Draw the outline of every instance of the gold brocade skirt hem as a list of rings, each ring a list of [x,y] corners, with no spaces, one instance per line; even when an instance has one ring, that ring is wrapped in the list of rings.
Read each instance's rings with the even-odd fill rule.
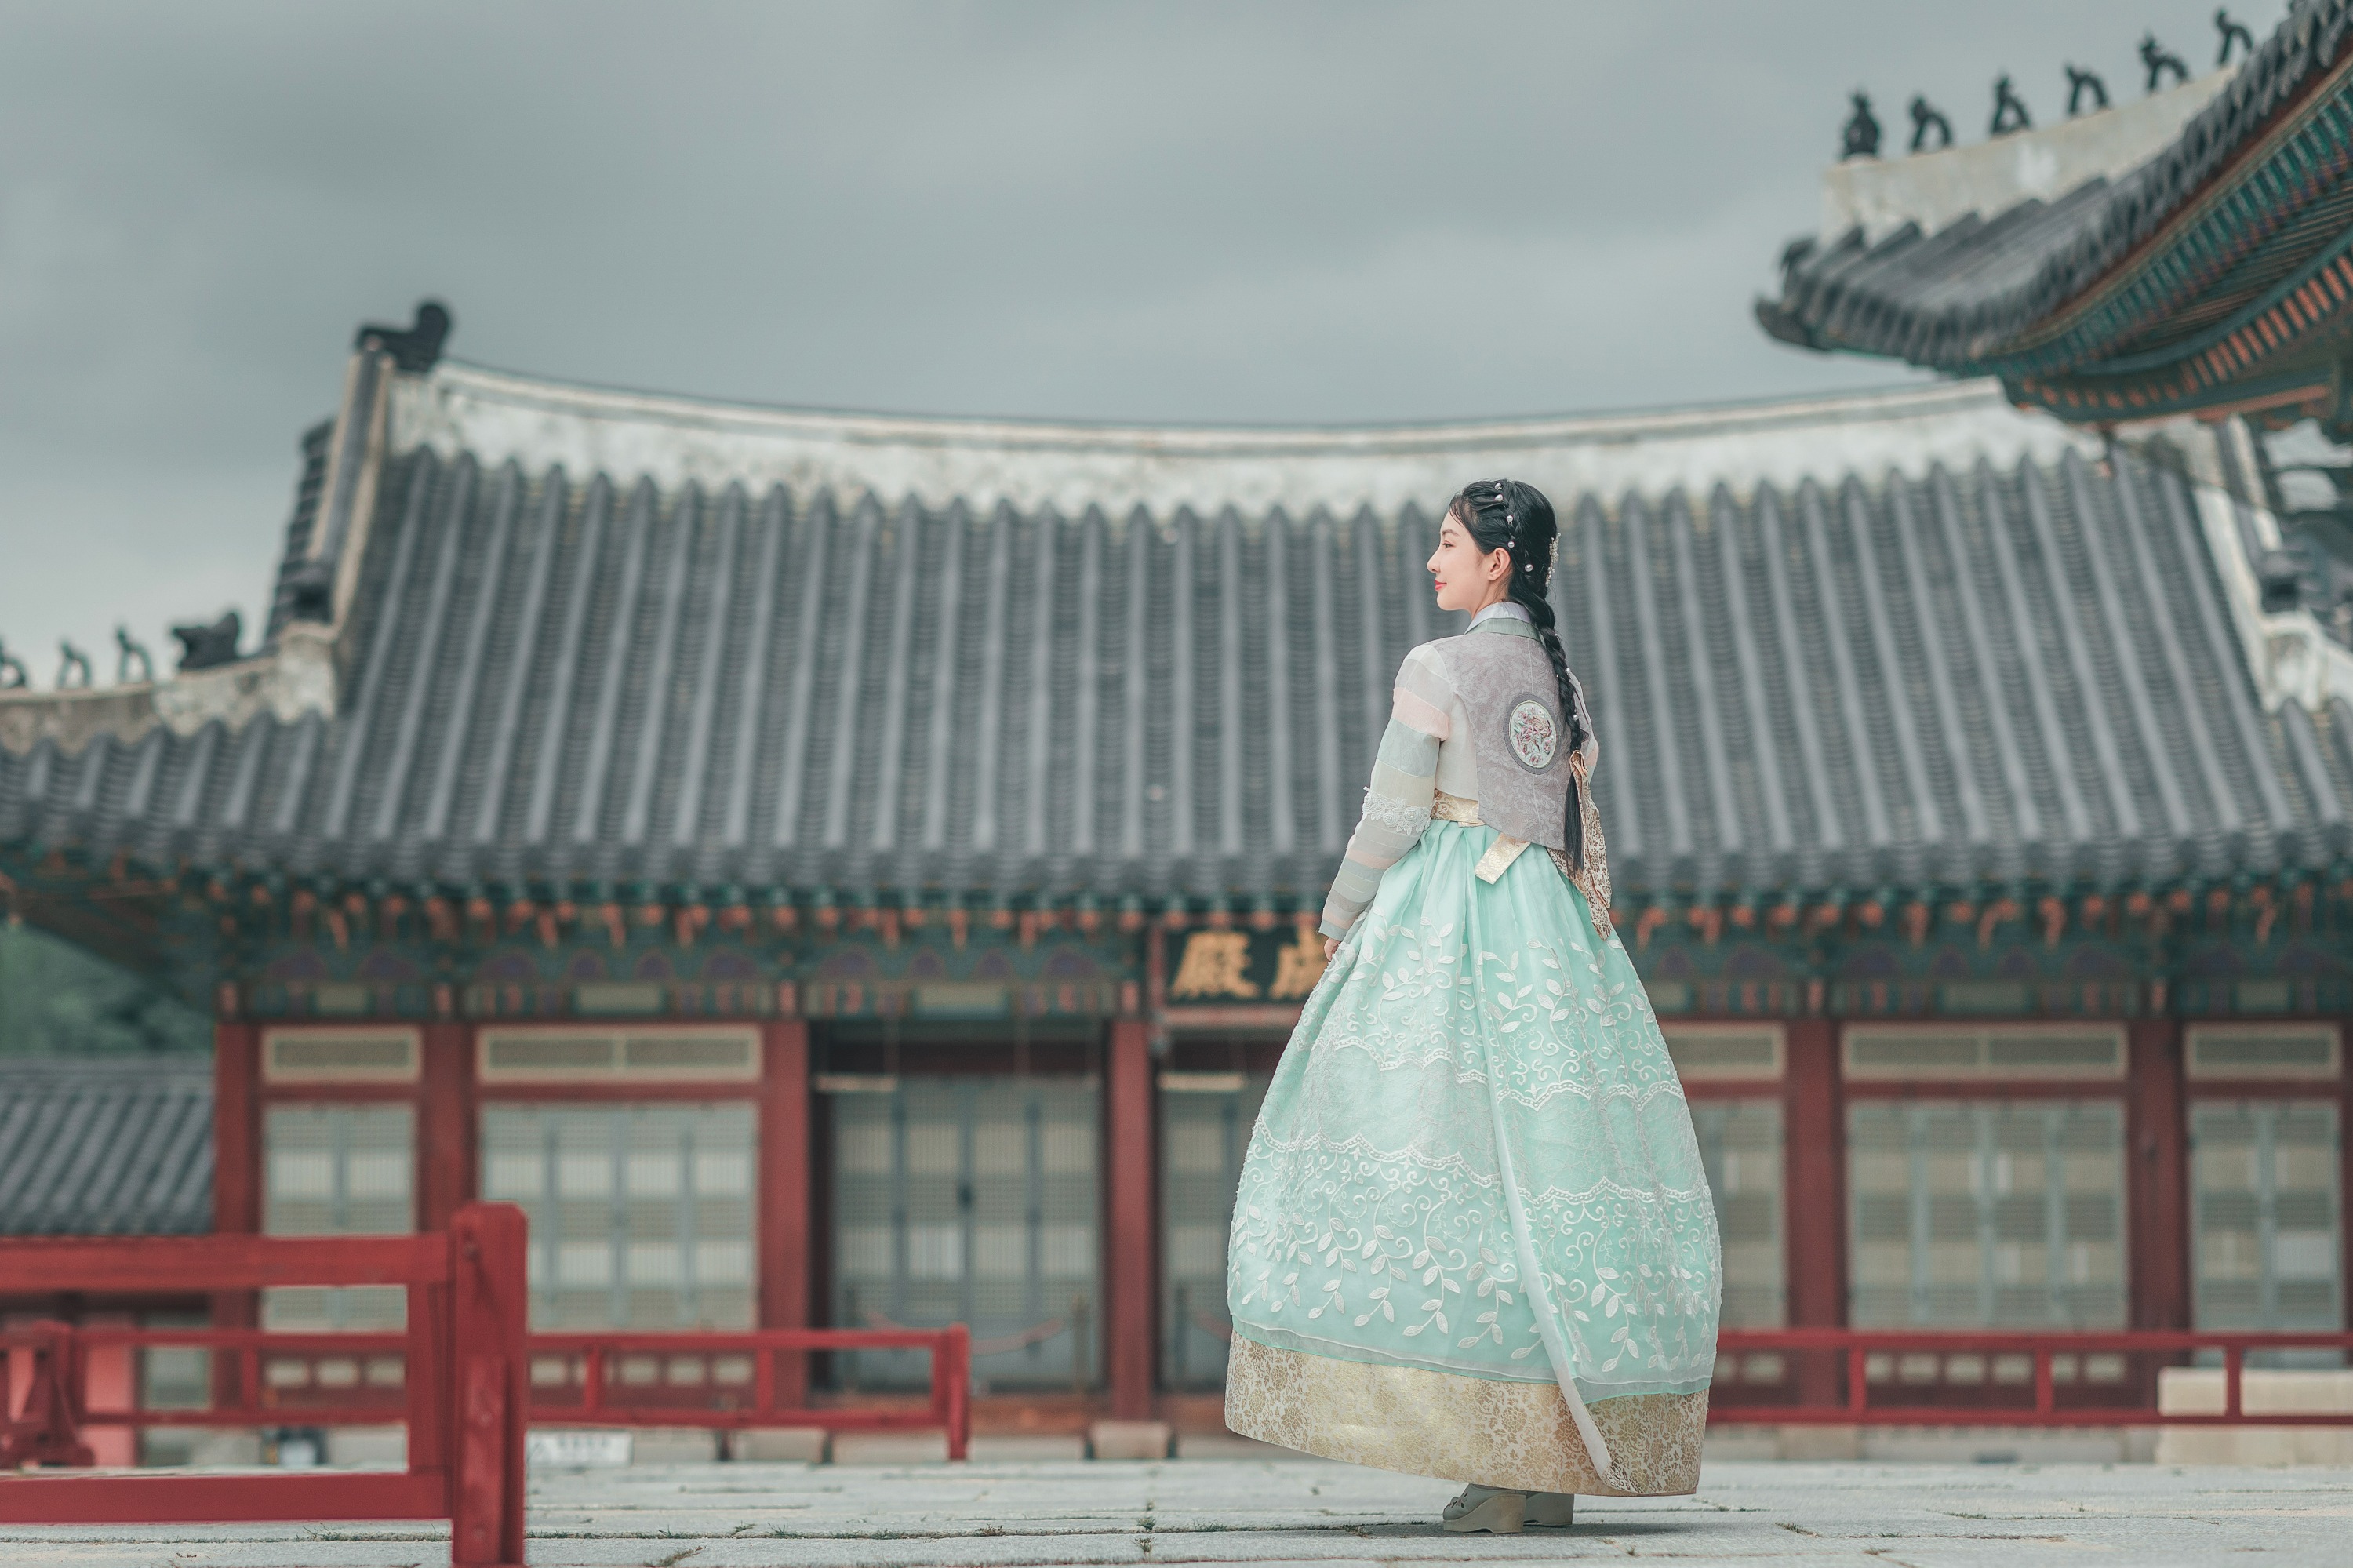
[[[1481,1379],[1421,1369],[1351,1361],[1266,1346],[1238,1334],[1232,1339],[1226,1389],[1226,1424],[1240,1435],[1322,1457],[1397,1471],[1515,1490],[1617,1496],[1687,1495],[1697,1488],[1709,1393],[1628,1395],[1594,1401],[1588,1408],[1601,1438],[1631,1486],[1616,1488],[1593,1465],[1557,1384]]]

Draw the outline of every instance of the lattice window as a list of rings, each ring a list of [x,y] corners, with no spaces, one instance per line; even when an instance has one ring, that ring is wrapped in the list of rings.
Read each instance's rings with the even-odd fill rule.
[[[749,1082],[759,1077],[758,1031],[742,1026],[666,1025],[632,1028],[549,1026],[482,1030],[478,1043],[478,1072],[485,1082],[596,1081],[601,1080]]]
[[[1715,1208],[1723,1245],[1723,1323],[1731,1328],[1776,1328],[1786,1322],[1786,1278],[1782,1196],[1784,1165],[1782,1108],[1778,1100],[1761,1099],[1701,1099],[1691,1104],[1693,1119]]]
[[[413,1028],[368,1029],[271,1028],[264,1033],[262,1060],[264,1080],[273,1083],[413,1083],[418,1078],[421,1060],[420,1032]]]
[[[1100,1096],[1092,1078],[907,1076],[825,1081],[833,1150],[831,1321],[854,1327],[880,1321],[927,1328],[962,1319],[973,1327],[977,1383],[1003,1388],[1092,1386],[1099,1365],[1100,1290],[1097,1134]],[[920,1352],[861,1353],[834,1357],[835,1380],[856,1386],[921,1386],[928,1380],[927,1361]]]
[[[1215,1388],[1223,1384],[1230,1332],[1227,1311],[1227,1242],[1243,1155],[1270,1078],[1261,1073],[1170,1072],[1160,1075],[1161,1187],[1163,1234],[1161,1328],[1162,1380],[1170,1388]]]
[[[2122,1327],[2126,1319],[2123,1109],[2111,1100],[2034,1102],[1863,1102],[1850,1106],[1851,1318],[1857,1326]]]
[[[2343,1266],[2340,1241],[2338,1108],[2324,1100],[2199,1101],[2191,1108],[2195,1306],[2198,1327],[2211,1330],[2333,1330],[2343,1323]]]
[[[2340,1074],[2340,1040],[2334,1025],[2281,1024],[2191,1025],[2187,1033],[2185,1067],[2189,1079],[2295,1079],[2331,1082]]]
[[[756,1276],[756,1119],[748,1104],[492,1105],[481,1112],[481,1191],[486,1200],[518,1202],[529,1214],[532,1323],[541,1329],[744,1329],[754,1323]]]
[[[1679,1076],[1687,1081],[1778,1080],[1785,1075],[1785,1032],[1779,1024],[1693,1024],[1670,1022],[1662,1027],[1664,1038]]]
[[[415,1130],[412,1107],[400,1105],[273,1105],[263,1116],[264,1231],[276,1235],[352,1235],[406,1234],[415,1228]],[[264,1326],[290,1330],[397,1329],[405,1323],[406,1292],[393,1286],[339,1288],[288,1287],[263,1292]]]
[[[1987,1079],[2092,1079],[2122,1077],[2126,1059],[2123,1027],[2110,1024],[2042,1024],[1979,1027],[1945,1025],[1848,1028],[1842,1039],[1844,1075],[1857,1081]]]

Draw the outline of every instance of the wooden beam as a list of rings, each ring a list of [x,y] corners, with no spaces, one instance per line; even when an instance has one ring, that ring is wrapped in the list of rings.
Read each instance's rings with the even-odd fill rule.
[[[97,1238],[0,1238],[0,1276],[26,1293],[150,1291],[160,1279],[190,1291],[230,1291],[278,1287],[428,1284],[447,1281],[450,1273],[446,1236],[268,1237],[249,1236]]]

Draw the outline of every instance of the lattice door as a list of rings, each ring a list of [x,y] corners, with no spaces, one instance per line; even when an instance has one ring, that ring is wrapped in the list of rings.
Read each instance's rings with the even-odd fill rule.
[[[831,1321],[847,1326],[969,1324],[975,1336],[974,1378],[980,1388],[1085,1388],[1099,1378],[1100,1308],[1097,1134],[1100,1097],[1094,1081],[1072,1076],[902,1076],[887,1089],[829,1096],[834,1155]],[[836,1357],[836,1382],[869,1387],[922,1385],[929,1376],[921,1353]]]
[[[1230,1331],[1227,1312],[1227,1243],[1242,1159],[1270,1079],[1266,1075],[1176,1075],[1192,1080],[1180,1088],[1165,1082],[1160,1098],[1163,1231],[1161,1343],[1163,1382],[1170,1388],[1215,1388],[1223,1384]]]
[[[2197,1103],[2191,1111],[2197,1323],[2204,1329],[2333,1330],[2343,1323],[2343,1275],[2339,1232],[2339,1131],[2337,1107],[2322,1101],[2279,1099]]]
[[[542,1329],[631,1328],[659,1330],[750,1328],[754,1319],[756,1125],[753,1107],[744,1104],[566,1104],[491,1105],[481,1114],[481,1189],[486,1200],[519,1202],[529,1215],[532,1324]]]
[[[1692,1116],[1721,1232],[1724,1271],[1722,1322],[1727,1328],[1775,1328],[1786,1321],[1785,1248],[1783,1235],[1783,1155],[1781,1106],[1773,1099],[1709,1099],[1692,1102]]]
[[[2114,1100],[2036,1102],[1864,1102],[1850,1107],[1852,1320],[1858,1326],[2121,1328],[2126,1319],[2122,1109]]]

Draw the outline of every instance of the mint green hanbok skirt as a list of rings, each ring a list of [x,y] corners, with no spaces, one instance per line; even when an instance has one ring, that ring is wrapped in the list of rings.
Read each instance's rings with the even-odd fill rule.
[[[1522,853],[1492,885],[1473,873],[1495,830],[1441,820],[1392,868],[1308,1000],[1265,1098],[1245,1160],[1229,1245],[1229,1303],[1233,1327],[1226,1419],[1235,1432],[1332,1458],[1512,1489],[1610,1495],[1688,1494],[1696,1485],[1721,1295],[1719,1234],[1685,1099],[1644,991],[1620,941],[1598,934],[1583,896],[1541,848]]]

